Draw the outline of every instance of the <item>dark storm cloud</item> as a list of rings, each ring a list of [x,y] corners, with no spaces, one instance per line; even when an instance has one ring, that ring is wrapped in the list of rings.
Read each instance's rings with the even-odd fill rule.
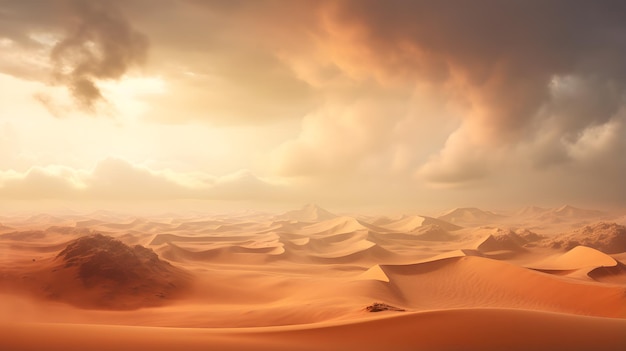
[[[415,79],[433,78],[427,72],[435,63],[446,68],[437,78],[442,81],[457,80],[464,95],[477,109],[473,114],[476,123],[488,138],[508,138],[518,136],[528,128],[533,118],[542,106],[551,99],[550,84],[555,76],[574,75],[606,84],[610,82],[618,95],[624,92],[626,78],[626,30],[626,4],[622,1],[500,1],[490,0],[468,1],[410,1],[398,0],[384,1],[339,1],[333,16],[343,26],[355,26],[362,29],[362,44],[374,53],[372,57],[383,65],[386,57],[399,57],[398,64],[407,66]],[[605,121],[611,111],[601,108],[582,117],[582,125]],[[391,75],[397,67],[384,67]],[[417,50],[421,55],[414,55],[407,47]],[[589,100],[592,104],[598,99],[590,94]]]
[[[576,168],[580,178],[614,184],[613,173],[625,177],[626,159],[616,156],[625,151],[620,139],[626,137],[626,64],[626,3],[622,1],[500,1],[490,0],[468,1],[391,1],[354,0],[328,4],[324,12],[326,20],[351,35],[349,42],[361,55],[359,64],[382,77],[395,77],[401,80],[428,82],[437,90],[465,108],[460,113],[464,122],[461,128],[451,135],[441,151],[420,167],[419,174],[430,183],[461,184],[492,175],[503,167],[529,162],[542,169],[568,164],[567,169]],[[609,187],[593,186],[599,193],[609,194],[613,192]]]
[[[562,0],[540,1],[506,1],[488,0],[468,1],[348,0],[299,2],[300,8],[285,7],[287,15],[259,10],[256,17],[266,17],[266,27],[288,33],[286,37],[272,36],[267,38],[296,58],[296,65],[316,68],[311,62],[318,61],[318,71],[330,67],[354,82],[353,91],[364,85],[377,86],[384,91],[388,87],[402,85],[410,92],[417,84],[425,84],[457,106],[463,124],[448,139],[440,151],[417,167],[423,179],[435,183],[458,184],[487,177],[508,160],[525,164],[528,158],[535,167],[543,168],[565,163],[581,163],[580,155],[591,155],[604,161],[593,166],[605,169],[616,162],[625,161],[612,159],[621,144],[608,141],[613,134],[622,135],[626,118],[622,110],[625,105],[626,85],[626,5],[623,1],[576,1]],[[610,131],[598,136],[606,139],[607,148],[595,148],[588,140],[597,130]],[[317,79],[319,90],[329,89],[337,79]],[[294,147],[284,153],[295,159],[308,159]],[[374,96],[363,96],[374,104],[379,100]],[[283,18],[298,18],[301,24]],[[308,44],[299,46],[295,37]],[[293,43],[291,49],[280,44]],[[368,138],[376,139],[378,134],[372,133]],[[312,150],[325,145],[313,144]],[[303,130],[301,136],[310,132]]]
[[[101,92],[96,83],[97,80],[115,80],[120,78],[133,66],[141,65],[146,60],[148,47],[148,40],[146,36],[135,30],[113,1],[89,1],[71,0],[66,3],[67,14],[65,35],[54,47],[51,53],[51,58],[54,65],[55,76],[59,83],[66,85],[81,106],[88,109],[93,109],[96,103],[104,99]]]
[[[0,1],[0,38],[6,38],[15,43],[17,49],[32,57],[39,55],[52,40],[56,41],[49,53],[49,62],[52,68],[53,84],[65,86],[81,108],[93,111],[96,104],[105,99],[97,84],[98,80],[118,80],[132,68],[143,64],[146,60],[149,46],[147,36],[136,30],[120,8],[120,1],[92,0],[55,0],[45,1],[25,0],[23,1]],[[25,69],[17,63],[4,66],[12,68],[8,73],[33,79],[33,75],[21,74]],[[31,71],[41,70],[41,67],[31,67]],[[36,36],[45,36],[37,40]],[[43,76],[38,79],[46,80]]]

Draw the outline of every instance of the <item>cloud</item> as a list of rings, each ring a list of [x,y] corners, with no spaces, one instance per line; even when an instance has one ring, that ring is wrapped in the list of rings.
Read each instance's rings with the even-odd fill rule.
[[[248,170],[243,170],[215,179],[212,183],[207,196],[214,199],[233,200],[254,200],[266,202],[283,201],[290,198],[288,192],[289,186],[284,183],[268,181],[260,178]]]
[[[458,125],[458,120],[452,117],[454,112],[446,107],[445,101],[440,95],[425,87],[416,86],[409,90],[376,86],[359,89],[359,94],[338,93],[334,98],[328,98],[324,105],[306,115],[301,121],[299,133],[294,137],[284,142],[272,152],[268,163],[277,174],[286,177],[315,177],[329,179],[357,177],[361,179],[392,175],[414,182],[414,169],[423,162],[445,142],[448,136]]]
[[[285,37],[270,29],[267,23],[292,22],[298,26],[293,29],[299,32],[305,28],[290,14],[289,19],[279,16],[278,12],[297,9],[299,5],[281,2],[219,1],[178,1],[156,0],[119,2],[119,6],[132,20],[134,25],[151,38],[150,55],[159,59],[148,62],[144,69],[156,72],[165,81],[168,95],[143,99],[154,108],[145,114],[146,119],[163,123],[190,123],[203,122],[219,126],[264,125],[290,119],[298,119],[320,103],[320,95],[306,83],[295,76],[290,67],[283,62],[277,54],[281,47],[288,44]]]
[[[13,52],[0,60],[0,70],[22,78],[42,81],[66,88],[81,109],[94,113],[98,104],[107,102],[99,86],[100,81],[119,80],[133,68],[142,66],[146,62],[149,44],[148,37],[137,30],[123,12],[120,1],[92,0],[88,1],[72,0],[55,0],[51,1],[25,1],[0,3],[0,38]]]
[[[497,150],[480,146],[476,146],[468,150],[467,147],[467,134],[463,129],[459,129],[448,138],[444,147],[438,154],[434,155],[423,165],[417,171],[417,176],[421,177],[431,184],[438,186],[464,186],[481,179],[487,176],[495,167],[500,154]]]
[[[153,200],[193,199],[214,200],[257,200],[271,198],[283,199],[288,187],[284,184],[269,182],[258,177],[249,171],[242,171],[219,177],[203,174],[191,174],[179,173],[168,170],[155,171],[142,166],[133,165],[121,159],[109,158],[99,162],[94,169],[88,171],[58,166],[34,167],[23,173],[12,171],[0,171],[0,198],[19,200],[53,199],[75,201],[122,201],[129,202]]]
[[[299,82],[291,77],[288,71],[270,60],[266,65],[273,68],[261,67],[263,58],[249,62],[251,56],[241,53],[218,58],[215,54],[204,57],[204,64],[213,65],[212,70],[217,71],[208,73],[202,67],[182,67],[169,69],[163,76],[168,93],[157,97],[142,97],[142,101],[153,108],[148,109],[145,118],[150,120],[168,124],[174,124],[202,122],[217,126],[227,126],[264,125],[283,120],[300,118],[316,104],[305,84]]]
[[[172,81],[171,89],[182,92],[150,102],[159,103],[167,113],[152,111],[153,118],[171,121],[204,120],[221,124],[249,123],[286,118],[300,118],[343,89],[359,91],[363,86],[402,86],[408,90],[418,82],[427,82],[451,100],[466,107],[464,115],[472,142],[508,143],[518,141],[536,132],[533,123],[537,114],[550,105],[553,109],[564,105],[552,104],[551,83],[564,77],[614,84],[610,100],[623,91],[626,70],[621,63],[626,55],[622,40],[626,26],[620,15],[624,5],[618,1],[597,2],[560,0],[547,3],[508,2],[481,0],[476,3],[449,0],[433,3],[426,1],[300,1],[296,3],[277,1],[233,1],[226,5],[219,1],[67,1],[63,12],[49,2],[18,2],[3,6],[5,15],[14,20],[0,29],[6,37],[21,43],[33,42],[32,32],[44,29],[58,38],[52,53],[56,73],[85,107],[103,99],[97,80],[117,79],[131,68],[142,63],[148,51],[146,33],[157,42],[151,49],[161,59],[152,66]],[[45,10],[55,14],[62,22],[45,16]],[[173,113],[186,105],[189,113]]]
[[[12,171],[4,172],[0,172],[0,197],[11,199],[29,200],[59,198],[66,198],[68,197],[75,198],[81,191],[82,184],[77,179],[77,175],[73,170],[62,167],[51,167],[47,169],[35,167],[22,174]]]
[[[20,151],[20,147],[16,133],[13,126],[10,123],[6,122],[4,123],[0,123],[0,169],[7,167],[10,163]]]
[[[589,127],[582,131],[574,141],[563,141],[565,147],[569,155],[573,160],[588,161],[597,160],[598,157],[617,149],[623,146],[623,141],[621,140],[626,133],[623,123],[626,121],[616,119],[607,122],[601,125]]]
[[[396,105],[396,101],[387,102],[384,107],[364,101],[358,101],[348,106],[334,106],[330,104],[304,117],[301,127],[301,131],[297,138],[285,142],[276,149],[271,156],[273,165],[278,174],[289,177],[310,176],[332,176],[354,171],[363,166],[367,158],[386,151],[393,146],[395,133],[395,126],[402,121],[406,113],[401,106]]]
[[[68,0],[67,7],[65,34],[60,41],[55,44],[51,52],[51,58],[54,68],[54,75],[57,82],[66,86],[79,104],[85,109],[92,110],[97,102],[106,100],[97,84],[98,80],[116,80],[122,77],[130,68],[143,64],[147,57],[148,45],[147,37],[134,29],[113,1],[90,1]]]
[[[423,1],[345,1],[325,7],[322,13],[326,30],[324,47],[341,51],[333,56],[347,75],[363,80],[369,77],[382,84],[422,81],[429,82],[435,90],[443,92],[454,103],[462,107],[463,125],[424,166],[422,174],[432,181],[450,182],[456,179],[460,182],[489,174],[490,167],[481,167],[497,161],[485,150],[517,147],[544,133],[545,121],[550,118],[557,134],[575,136],[594,126],[607,122],[623,102],[626,89],[626,68],[620,63],[626,59],[626,48],[623,44],[626,25],[619,13],[624,10],[623,3],[615,1],[600,3],[561,1],[545,3],[483,1],[476,2],[444,1],[435,3]],[[563,147],[552,142],[554,148]]]
[[[143,128],[145,122],[202,124],[224,138],[206,138],[212,155],[186,159],[216,164],[216,169],[254,169],[255,174],[243,171],[224,178],[152,170],[127,164],[108,162],[78,177],[86,195],[150,197],[152,193],[162,197],[190,196],[235,198],[272,197],[282,186],[253,174],[285,177],[299,186],[298,195],[338,199],[387,197],[391,202],[404,196],[409,202],[416,197],[463,199],[473,196],[512,198],[529,194],[590,198],[613,197],[626,174],[624,155],[626,85],[625,4],[621,1],[558,0],[546,2],[479,0],[406,1],[402,0],[288,1],[229,1],[116,0],[110,1],[0,1],[0,46],[10,53],[0,57],[0,69],[23,79],[46,81],[41,72],[55,71],[60,85],[68,88],[83,107],[89,108],[125,93],[107,94],[105,80],[121,79],[138,66],[162,82],[162,94],[131,96],[147,107],[123,122],[136,123],[137,143],[157,139]],[[126,152],[134,160],[153,156],[157,165],[176,165],[189,154],[205,152],[187,140],[139,155]],[[258,133],[259,138],[241,138],[232,130],[247,129]],[[54,109],[58,102],[41,94],[39,98]],[[150,62],[143,63],[148,47],[146,36],[150,38]],[[172,134],[185,129],[167,125]],[[236,152],[247,154],[234,161]],[[185,160],[185,170],[195,167]]]
[[[90,174],[86,178],[87,187],[94,197],[102,199],[113,198],[141,199],[189,197],[192,189],[184,183],[155,172],[147,168],[133,165],[123,160],[119,159],[109,158],[99,162]]]
[[[224,37],[240,51],[255,45],[255,51],[273,54],[295,77],[308,85],[319,103],[304,114],[300,136],[284,143],[273,155],[275,168],[280,174],[293,176],[328,174],[348,168],[356,169],[381,153],[381,149],[416,149],[412,168],[429,183],[462,183],[488,176],[496,170],[502,152],[509,149],[517,158],[535,157],[534,166],[549,165],[552,160],[571,160],[561,141],[561,137],[574,138],[589,128],[606,123],[623,103],[626,81],[624,34],[626,25],[618,13],[625,8],[621,2],[552,1],[548,3],[507,2],[484,0],[474,3],[459,1],[357,1],[304,1],[295,6],[279,2],[240,2],[224,7],[214,2],[196,2],[222,21]],[[389,137],[399,119],[387,117],[383,123],[372,124],[367,116],[379,113],[390,105],[371,91],[402,91],[404,102],[411,107],[415,86],[426,86],[447,105],[452,105],[462,122],[448,140],[440,141],[439,149],[421,158],[423,146]],[[516,151],[540,140],[546,152],[526,154]],[[253,44],[240,37],[243,30],[258,33]],[[355,101],[369,100],[369,111],[354,109]],[[430,119],[422,123],[412,123],[416,128],[433,129]],[[363,143],[359,135],[368,135]]]
[[[326,107],[304,116],[300,134],[282,145],[274,154],[276,169],[286,176],[334,177],[341,172],[365,185],[363,178],[391,167],[380,156],[395,160],[419,178],[413,180],[438,188],[465,189],[472,187],[519,196],[525,191],[535,193],[537,184],[546,182],[544,194],[564,197],[573,191],[585,198],[614,197],[615,177],[626,176],[623,158],[616,156],[625,149],[619,141],[623,136],[624,114],[620,112],[626,104],[626,67],[620,62],[626,60],[626,23],[623,19],[624,4],[617,1],[598,3],[562,1],[543,3],[484,1],[475,2],[451,1],[370,1],[315,2],[315,10],[309,11],[315,19],[308,36],[302,36],[307,45],[282,48],[281,57],[302,80],[336,97],[326,100]],[[367,116],[386,113],[387,102],[371,92],[390,90],[412,92],[400,100],[410,109],[417,105],[413,93],[417,85],[440,101],[439,120],[434,122],[422,114],[403,113],[395,119],[390,111],[382,124],[371,123]],[[399,130],[409,134],[440,130],[450,125],[450,114],[459,118],[456,129],[441,140],[415,137],[422,143],[400,136]],[[354,99],[368,100],[367,108],[354,108]],[[408,178],[395,178],[397,182],[409,186]],[[595,192],[583,190],[592,181]],[[368,142],[360,142],[362,134]]]

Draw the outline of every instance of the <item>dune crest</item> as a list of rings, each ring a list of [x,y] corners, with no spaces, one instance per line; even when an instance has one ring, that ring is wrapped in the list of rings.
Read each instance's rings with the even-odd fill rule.
[[[380,265],[376,265],[369,268],[369,269],[358,276],[357,279],[364,280],[375,280],[385,282],[390,282],[389,278],[386,274],[382,269]]]
[[[551,257],[532,265],[533,268],[545,270],[575,270],[583,268],[612,267],[617,266],[617,261],[610,256],[602,252],[592,248],[584,246],[577,246],[563,254]]]

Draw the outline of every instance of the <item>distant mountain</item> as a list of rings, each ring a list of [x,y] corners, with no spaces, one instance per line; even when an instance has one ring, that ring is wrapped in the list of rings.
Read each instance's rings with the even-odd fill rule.
[[[585,209],[582,209],[567,205],[561,207],[553,210],[550,212],[555,215],[574,218],[575,217],[586,217],[584,218],[599,216],[605,214],[601,211]]]
[[[547,221],[556,223],[564,221],[575,220],[587,220],[605,215],[605,213],[601,211],[577,208],[569,205],[565,205],[558,208],[552,209],[545,212],[535,217],[535,218],[543,221]]]
[[[493,212],[481,210],[477,208],[456,208],[441,216],[437,217],[438,219],[446,221],[455,224],[461,224],[465,223],[472,224],[486,224],[494,221],[498,221],[504,218],[504,216],[493,213]]]
[[[299,221],[308,222],[315,222],[333,219],[338,217],[338,216],[314,204],[308,204],[301,208],[301,209],[289,211],[283,214],[279,215],[274,218],[277,220]]]
[[[550,209],[548,208],[544,208],[536,206],[528,206],[518,210],[515,214],[516,216],[525,217],[535,217],[541,215],[550,211]]]
[[[426,216],[405,216],[399,220],[388,222],[381,227],[399,232],[403,232],[407,233],[414,232],[426,226],[436,225],[437,226],[444,230],[449,230],[451,231],[461,229],[461,227],[457,225],[453,224],[441,219],[438,219]]]

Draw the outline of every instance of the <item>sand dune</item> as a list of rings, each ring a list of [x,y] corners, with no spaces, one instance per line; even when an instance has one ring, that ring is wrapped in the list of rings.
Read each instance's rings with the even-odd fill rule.
[[[107,222],[97,219],[87,219],[83,220],[79,220],[75,222],[75,226],[78,227],[92,227],[104,224],[108,223]]]
[[[533,268],[536,268],[546,270],[574,270],[589,267],[613,267],[617,265],[617,261],[608,255],[597,250],[584,246],[578,246],[565,253],[551,257],[533,265]]]
[[[280,232],[285,234],[289,234],[301,231],[299,230],[309,224],[305,222],[291,221],[271,221],[267,227],[260,232],[273,231]]]
[[[476,245],[476,249],[483,252],[490,252],[494,251],[507,250],[515,252],[523,251],[524,249],[520,243],[514,235],[504,235],[495,236],[493,235],[489,235],[486,237],[481,239]]]
[[[253,239],[255,237],[252,235],[236,236],[187,236],[172,234],[156,234],[150,242],[149,245],[160,245],[164,243],[181,242],[205,243],[207,242],[211,243],[216,242],[237,242],[249,240]]]
[[[460,225],[478,225],[497,222],[505,218],[504,216],[493,213],[493,212],[481,210],[477,208],[456,208],[436,218],[437,219]]]
[[[338,234],[368,229],[364,223],[356,219],[351,217],[343,216],[323,221],[303,227],[300,231],[301,234],[309,235],[314,234]]]
[[[626,285],[626,265],[618,261],[615,266],[604,266],[596,267],[591,269],[586,272],[586,276],[596,281],[609,283],[616,284]]]
[[[303,208],[296,210],[289,211],[283,214],[276,216],[275,219],[279,220],[283,220],[309,222],[316,222],[321,221],[330,220],[337,217],[337,216],[322,208],[314,204],[306,204]]]
[[[423,263],[432,262],[445,259],[462,257],[469,256],[477,256],[481,257],[483,256],[479,251],[470,249],[456,249],[458,250],[453,250],[445,252],[444,253],[429,257],[425,259],[421,260],[415,263]]]
[[[199,220],[201,221],[196,221],[184,222],[179,224],[172,229],[177,231],[196,230],[200,229],[203,230],[213,230],[218,227],[224,224],[224,222],[216,220]]]
[[[443,228],[437,224],[427,225],[423,226],[416,231],[417,235],[416,236],[418,240],[433,241],[444,241],[442,242],[451,241],[456,239],[456,235],[452,234],[447,230]]]
[[[358,276],[356,279],[361,280],[373,280],[380,281],[388,283],[390,281],[389,278],[380,265],[374,265],[366,271]]]
[[[445,230],[452,231],[462,228],[458,226],[440,219],[436,219],[431,217],[423,216],[407,216],[396,221],[389,222],[383,225],[384,228],[394,231],[398,232],[409,233],[414,232],[425,226],[435,225]]]
[[[157,248],[156,251],[165,259],[179,263],[187,261],[222,262],[230,262],[239,259],[249,263],[252,259],[256,262],[261,262],[265,260],[270,256],[273,258],[283,255],[285,251],[284,247],[280,244],[269,246],[251,247],[232,245],[227,245],[206,249],[199,249],[194,246],[177,245],[173,243],[168,243]],[[240,254],[249,254],[257,257],[244,259]]]
[[[4,224],[0,223],[0,233],[5,232],[12,231],[13,229],[12,227],[3,225]]]
[[[533,240],[532,234],[527,234],[524,236],[510,230],[505,230],[497,229],[494,234],[490,234],[480,239],[473,248],[484,253],[493,253],[502,252],[513,255],[528,251],[525,247],[529,242],[529,240]]]
[[[584,284],[573,281],[563,281],[552,276],[486,258],[468,256],[443,259],[410,265],[381,265],[382,270],[389,277],[392,294],[389,299],[399,305],[409,308],[427,307],[432,308],[493,307],[513,308],[572,313],[610,317],[626,318],[626,299],[624,287],[605,286]],[[580,296],[586,296],[584,306],[580,304]]]
[[[465,309],[402,314],[351,323],[289,328],[234,329],[156,328],[121,326],[61,324],[2,324],[0,347],[17,351],[54,350],[130,350],[147,349],[156,351],[185,349],[190,351],[211,349],[228,350],[402,350],[565,350],[619,350],[623,348],[626,320],[577,316],[531,311],[492,309],[469,310]]]
[[[395,216],[368,216],[362,217],[363,220],[373,225],[380,226],[384,226],[391,223],[402,220],[402,219],[406,217],[406,215],[399,215]]]
[[[1,233],[0,238],[7,240],[22,241],[28,241],[39,240],[45,238],[47,232],[40,230],[34,231],[18,231],[2,234]]]
[[[208,261],[214,259],[228,250],[225,248],[217,248],[202,250],[192,250],[186,249],[170,242],[169,242],[155,249],[160,256],[168,260],[178,262],[189,260],[197,260]]]
[[[14,231],[2,234],[0,234],[0,239],[6,239],[16,241],[37,241],[41,242],[46,238],[46,242],[60,234],[67,240],[72,238],[90,234],[91,230],[83,228],[53,226],[43,230],[36,230]]]
[[[574,278],[617,283],[626,283],[626,270],[623,264],[610,256],[597,250],[583,246],[578,246],[565,253],[556,255],[528,266],[534,269],[554,274],[566,275]]]
[[[386,261],[392,256],[391,252],[367,240],[363,240],[352,244],[350,248],[343,248],[340,250],[323,254],[321,253],[310,254],[309,257],[315,260],[313,261],[333,264],[338,263],[347,263],[361,261],[365,262]]]
[[[136,217],[104,212],[93,215],[2,217],[2,223],[10,229],[0,233],[0,328],[0,350],[42,349],[135,349],[147,347],[157,350],[214,348],[239,350],[346,349],[469,349],[616,349],[626,322],[626,267],[624,263],[624,227],[611,222],[575,227],[578,219],[572,217],[559,224],[533,217],[526,225],[520,222],[521,215],[506,217],[470,208],[456,210],[451,217],[468,226],[461,228],[444,220],[425,216],[378,217],[337,216],[314,205],[280,215],[245,213],[234,216],[195,213],[180,217],[170,215]],[[365,309],[375,303],[399,309],[372,313]],[[605,340],[585,343],[582,333]]]
[[[33,224],[45,224],[49,225],[56,224],[61,224],[67,222],[67,219],[52,215],[48,214],[37,214],[31,216],[27,218],[23,221],[24,223]]]

